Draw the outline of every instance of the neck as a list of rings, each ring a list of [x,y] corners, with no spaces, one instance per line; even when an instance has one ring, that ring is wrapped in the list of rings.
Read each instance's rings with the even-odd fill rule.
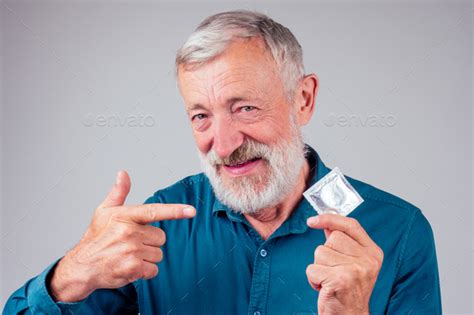
[[[308,161],[306,159],[303,166],[294,189],[290,192],[284,200],[276,206],[268,208],[262,209],[257,213],[253,214],[243,214],[252,226],[264,240],[268,239],[290,215],[300,200],[310,176],[310,169]]]

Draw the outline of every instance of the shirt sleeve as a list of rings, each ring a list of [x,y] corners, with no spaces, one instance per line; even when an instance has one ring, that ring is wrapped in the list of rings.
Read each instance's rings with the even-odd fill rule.
[[[137,314],[139,310],[137,299],[137,290],[135,286],[140,282],[136,281],[118,289],[99,289],[95,291],[85,299],[81,301],[72,303],[62,302],[55,302],[49,292],[49,281],[60,258],[50,265],[39,275],[29,280],[20,288],[13,293],[9,298],[6,303],[2,314],[105,314],[112,314],[116,313],[125,314]],[[144,203],[146,204],[156,202],[156,196],[150,196]]]
[[[133,284],[129,284],[123,287],[116,289],[100,289],[95,291],[85,299],[81,301],[72,303],[54,301],[48,290],[49,281],[56,266],[60,259],[50,265],[39,275],[29,280],[9,297],[3,311],[3,314],[108,314],[112,313],[129,314],[137,314],[138,310],[136,290]]]
[[[421,211],[417,210],[411,221],[400,257],[398,273],[391,294],[387,310],[387,314],[442,314],[439,277],[435,246],[433,234],[431,227],[429,223]]]

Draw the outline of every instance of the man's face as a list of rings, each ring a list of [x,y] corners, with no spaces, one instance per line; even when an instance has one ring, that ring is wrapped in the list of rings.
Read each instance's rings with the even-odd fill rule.
[[[293,185],[304,159],[299,129],[293,116],[293,109],[285,95],[283,85],[275,62],[261,40],[254,38],[247,40],[239,40],[231,44],[226,52],[205,65],[193,70],[179,68],[179,84],[205,171],[210,178],[214,188],[225,190],[223,194],[231,194],[234,199],[251,198],[256,199],[266,191],[273,195],[260,203],[251,202],[240,204],[233,203],[233,207],[245,207],[247,211],[253,212],[258,209],[248,209],[276,202],[277,194]]]

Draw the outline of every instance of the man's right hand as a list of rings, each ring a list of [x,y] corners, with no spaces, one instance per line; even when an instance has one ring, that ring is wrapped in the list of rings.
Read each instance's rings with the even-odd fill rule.
[[[97,289],[104,288],[119,288],[140,278],[149,279],[155,277],[158,273],[157,263],[162,260],[163,253],[160,247],[166,242],[165,232],[161,229],[147,224],[157,221],[190,218],[196,214],[196,210],[189,205],[177,204],[151,204],[128,206],[123,205],[130,190],[131,183],[128,174],[124,171],[119,171],[116,182],[109,194],[95,212],[92,221],[80,242],[60,260],[52,276],[49,288],[52,295],[57,301],[70,302],[81,301]]]

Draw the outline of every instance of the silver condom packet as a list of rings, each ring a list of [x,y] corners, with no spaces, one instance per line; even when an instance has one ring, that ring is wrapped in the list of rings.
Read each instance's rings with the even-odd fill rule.
[[[304,196],[307,200],[319,214],[328,213],[333,213],[346,216],[364,201],[358,193],[347,180],[337,166],[335,168],[303,193]]]

